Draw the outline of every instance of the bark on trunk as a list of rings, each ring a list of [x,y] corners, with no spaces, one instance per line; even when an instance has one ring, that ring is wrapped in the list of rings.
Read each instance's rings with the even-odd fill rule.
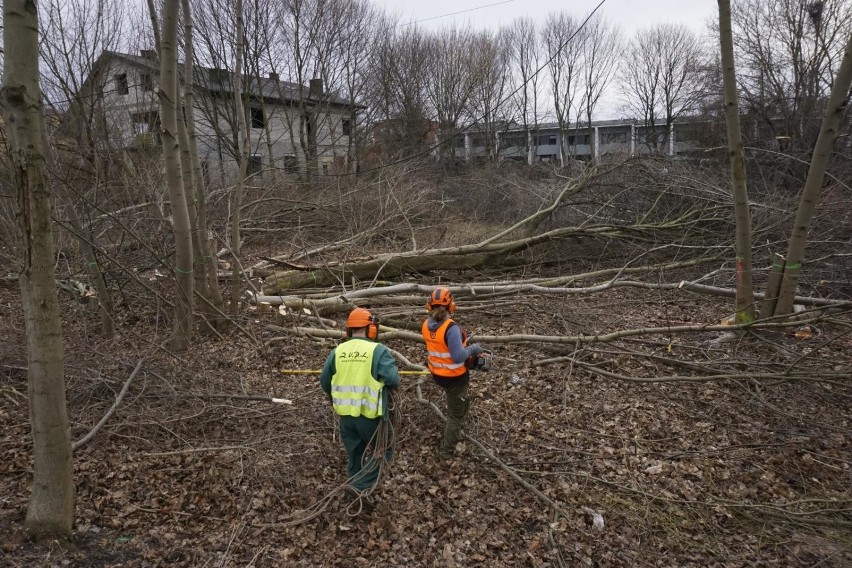
[[[726,121],[732,178],[732,188],[736,225],[736,249],[737,293],[735,305],[737,323],[747,323],[754,320],[754,304],[752,276],[751,222],[746,182],[744,151],[739,121],[735,70],[731,24],[730,0],[718,0],[721,58],[722,62]]]
[[[832,88],[825,114],[817,140],[803,191],[787,252],[784,270],[782,277],[778,301],[775,307],[775,315],[785,315],[791,313],[810,225],[820,194],[825,173],[833,145],[839,134],[841,121],[848,101],[850,86],[852,82],[852,33],[845,47],[844,55]]]
[[[250,141],[247,122],[242,97],[242,67],[244,38],[243,33],[243,0],[236,0],[236,25],[237,31],[234,82],[234,101],[239,143],[239,169],[231,213],[231,238],[230,247],[234,259],[232,271],[232,278],[229,313],[234,314],[238,311],[242,287],[239,257],[240,253],[240,212],[242,205],[245,181],[248,166]]]
[[[3,0],[5,68],[1,101],[5,120],[8,156],[17,193],[20,266],[19,280],[25,316],[29,374],[28,390],[33,441],[34,471],[32,488],[24,527],[33,536],[70,537],[72,528],[73,512],[73,470],[71,444],[68,426],[64,380],[64,355],[62,332],[54,273],[51,222],[51,197],[45,171],[45,154],[41,136],[43,124],[38,64],[38,16],[35,2],[31,0]]]
[[[179,352],[188,350],[193,330],[193,312],[192,303],[194,290],[193,273],[193,256],[190,218],[183,184],[178,133],[178,115],[177,111],[178,91],[177,58],[177,35],[179,0],[165,0],[163,7],[160,62],[160,83],[159,95],[162,127],[161,137],[172,212],[172,221],[176,247],[175,270],[176,289],[175,314],[175,324],[170,347]]]
[[[199,156],[194,116],[194,87],[192,14],[189,0],[182,0],[184,23],[184,52],[185,56],[184,89],[184,101],[186,108],[186,124],[194,186],[192,190],[195,196],[197,212],[197,226],[198,238],[201,244],[201,256],[198,260],[197,264],[207,280],[207,299],[216,308],[208,311],[208,318],[219,323],[224,319],[216,314],[222,311],[223,301],[217,277],[217,262],[213,253],[211,240],[208,234],[208,225],[206,211],[206,200],[204,175]]]

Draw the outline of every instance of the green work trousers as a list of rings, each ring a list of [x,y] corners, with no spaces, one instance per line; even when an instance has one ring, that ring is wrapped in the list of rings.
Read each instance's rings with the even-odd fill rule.
[[[442,442],[440,448],[440,454],[444,457],[449,458],[453,456],[457,444],[460,438],[464,420],[469,408],[468,385],[466,382],[464,385],[444,387],[447,398],[447,421],[444,430]]]
[[[379,464],[371,455],[364,464],[364,455],[372,438],[383,418],[374,418],[341,416],[339,425],[341,439],[348,455],[348,467],[347,472],[353,486],[360,491],[372,487],[376,482],[379,472]],[[385,453],[385,461],[390,462],[393,453],[393,449],[389,439],[388,448]]]

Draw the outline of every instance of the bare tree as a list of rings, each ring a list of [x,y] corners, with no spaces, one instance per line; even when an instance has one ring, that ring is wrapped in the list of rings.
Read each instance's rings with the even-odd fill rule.
[[[34,460],[32,489],[25,522],[26,531],[37,537],[47,536],[70,537],[72,528],[74,487],[72,455],[66,407],[62,332],[53,266],[54,258],[51,224],[51,195],[45,169],[45,152],[42,139],[43,118],[38,59],[39,25],[36,0],[3,0],[4,72],[1,101],[6,128],[6,140],[17,197],[18,209],[16,214],[19,237],[19,276],[27,338],[30,413]]]
[[[745,158],[739,120],[736,76],[731,25],[731,13],[730,0],[718,0],[719,12],[719,31],[725,102],[725,112],[728,136],[729,153],[732,176],[732,190],[736,223],[736,272],[737,276],[736,297],[736,323],[748,323],[754,320],[754,296],[752,280],[752,245],[751,218],[747,191]]]
[[[559,151],[561,166],[564,166],[569,154],[573,154],[569,140],[576,140],[576,136],[570,138],[568,134],[571,116],[578,122],[579,117],[578,100],[580,96],[581,74],[581,61],[580,38],[577,37],[579,29],[577,20],[572,16],[564,12],[549,15],[542,32],[543,41],[548,50],[549,59],[548,68],[553,98],[554,110],[561,134]]]
[[[834,80],[826,111],[813,154],[789,244],[775,312],[775,315],[784,315],[792,312],[800,270],[811,222],[822,186],[832,147],[838,136],[842,117],[847,109],[852,81],[852,32],[850,32],[841,62]]]
[[[184,351],[188,349],[194,327],[193,306],[194,283],[193,278],[193,251],[190,218],[182,173],[180,149],[178,141],[178,107],[180,99],[178,84],[177,30],[180,5],[178,0],[165,0],[163,5],[160,53],[160,85],[158,91],[162,124],[161,138],[172,213],[172,221],[176,250],[174,271],[176,284],[175,323],[170,346],[176,351]]]
[[[479,122],[481,126],[479,130],[489,159],[497,160],[501,144],[497,138],[499,130],[508,123],[508,117],[503,105],[510,87],[510,65],[508,44],[505,32],[494,33],[482,32],[473,38],[473,89],[471,95],[471,105],[472,119]]]
[[[243,6],[242,0],[236,0],[236,42],[235,51],[236,57],[235,70],[233,78],[233,97],[237,121],[237,130],[240,135],[237,183],[234,190],[232,203],[230,225],[230,251],[234,258],[232,273],[230,304],[230,313],[236,313],[238,309],[241,291],[240,248],[240,216],[249,158],[250,135],[243,106],[242,69],[244,45]]]
[[[680,117],[695,110],[700,94],[700,75],[702,54],[698,35],[683,25],[671,24],[658,24],[647,29],[638,31],[628,44],[621,71],[622,95],[628,112],[642,121],[645,142],[653,152],[666,150],[674,122]]]
[[[619,29],[606,20],[599,14],[594,14],[589,18],[580,34],[580,49],[582,56],[582,68],[583,82],[581,103],[582,113],[589,128],[590,150],[591,158],[597,154],[597,146],[592,120],[599,103],[616,71],[621,50],[621,37]]]
[[[809,1],[791,0],[740,0],[732,4],[732,27],[739,68],[739,89],[744,111],[752,120],[751,137],[774,144],[780,140],[784,151],[808,156],[817,138],[823,108],[843,53],[845,42],[852,27],[852,0]]]
[[[190,184],[185,190],[191,211],[191,220],[193,224],[193,240],[194,252],[197,258],[196,288],[206,302],[202,308],[208,315],[206,319],[216,321],[218,317],[215,311],[221,312],[223,301],[219,287],[217,271],[218,267],[212,249],[213,245],[208,235],[208,228],[205,180],[198,149],[195,120],[195,95],[193,37],[193,18],[189,0],[181,0],[184,26],[184,101],[187,142],[186,149],[191,169]]]
[[[438,124],[440,138],[442,142],[455,137],[460,119],[469,109],[469,103],[474,87],[474,75],[472,54],[473,32],[469,27],[461,28],[454,27],[444,29],[428,39],[428,61],[426,67],[426,90],[429,102],[435,114]],[[443,143],[439,152],[443,160],[452,151],[454,156],[457,145]]]
[[[525,145],[528,163],[533,164],[537,142],[537,130],[540,118],[539,105],[539,98],[540,80],[538,72],[541,62],[542,52],[539,35],[535,24],[530,18],[518,18],[506,30],[510,50],[515,82],[520,85],[515,94],[515,107],[517,111],[517,118],[521,123],[526,136]]]
[[[63,145],[52,172],[58,188],[64,188],[60,195],[65,214],[79,242],[89,280],[94,289],[101,318],[101,331],[104,336],[111,336],[114,330],[114,317],[112,301],[102,268],[103,258],[98,254],[94,235],[87,222],[92,204],[92,190],[115,178],[108,157],[114,149],[101,100],[91,83],[108,82],[96,64],[103,52],[120,48],[127,14],[121,5],[90,0],[47,0],[41,20],[41,59],[44,71],[42,81],[49,93],[48,97],[58,112],[65,112],[61,136],[73,138],[75,145]]]
[[[349,103],[348,134],[344,130],[342,123],[340,135],[347,136],[347,145],[345,153],[346,171],[352,171],[352,158],[358,164],[357,151],[359,138],[363,142],[360,126],[368,117],[357,116],[367,95],[370,55],[375,48],[381,36],[387,33],[388,22],[373,5],[365,1],[354,1],[343,4],[343,20],[345,27],[341,34],[337,58],[341,67],[339,91]]]
[[[366,99],[373,110],[374,117],[379,124],[374,128],[373,137],[380,155],[393,160],[419,153],[424,150],[432,128],[426,109],[425,74],[426,56],[426,36],[415,26],[389,29],[386,35],[378,37],[370,57],[368,83]]]

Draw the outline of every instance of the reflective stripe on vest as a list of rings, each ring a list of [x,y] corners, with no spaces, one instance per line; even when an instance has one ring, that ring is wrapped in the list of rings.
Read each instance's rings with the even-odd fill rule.
[[[453,319],[446,319],[434,332],[428,328],[428,319],[423,322],[421,332],[426,344],[428,369],[434,374],[441,377],[452,378],[463,376],[467,371],[464,361],[460,363],[456,363],[452,358],[446,339],[446,333],[450,326],[454,324]],[[463,336],[463,344],[465,343]]]
[[[355,337],[338,346],[335,350],[335,373],[332,378],[331,391],[333,407],[336,413],[342,416],[377,418],[383,414],[382,393],[383,383],[372,377],[373,357],[378,343]]]

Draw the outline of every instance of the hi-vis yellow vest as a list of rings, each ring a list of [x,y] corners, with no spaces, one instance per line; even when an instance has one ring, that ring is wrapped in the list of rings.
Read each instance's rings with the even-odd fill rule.
[[[383,415],[381,388],[385,385],[372,376],[373,356],[378,343],[358,338],[353,338],[335,348],[335,371],[331,383],[331,391],[333,407],[336,413],[343,416],[375,418]]]

